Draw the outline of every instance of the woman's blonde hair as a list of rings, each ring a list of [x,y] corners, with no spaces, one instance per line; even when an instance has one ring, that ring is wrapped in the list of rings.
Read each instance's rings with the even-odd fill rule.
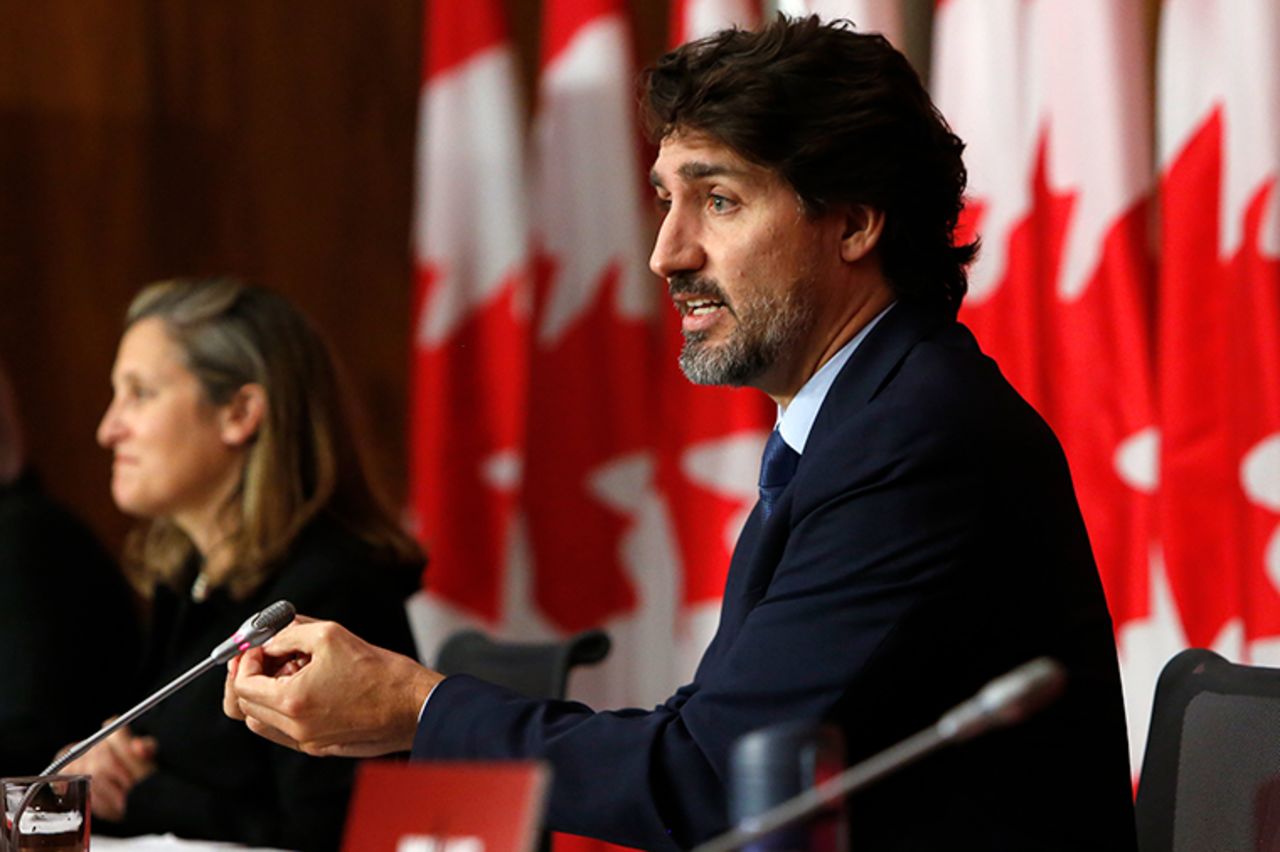
[[[147,318],[160,318],[212,405],[226,404],[247,383],[262,386],[266,403],[263,418],[249,447],[240,485],[227,506],[236,527],[228,542],[234,567],[225,581],[233,597],[244,598],[263,582],[303,528],[321,513],[378,550],[402,560],[422,558],[417,545],[399,526],[371,482],[340,391],[339,377],[327,344],[306,318],[276,293],[230,278],[170,280],[148,286],[136,296],[126,314],[125,330]],[[172,520],[161,517],[152,520],[130,537],[128,565],[140,590],[149,596],[157,583],[176,583],[195,549],[191,540]]]

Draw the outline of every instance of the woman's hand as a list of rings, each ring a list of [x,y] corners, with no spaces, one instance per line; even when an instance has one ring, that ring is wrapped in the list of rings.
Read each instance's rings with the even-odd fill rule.
[[[115,732],[84,755],[65,766],[60,772],[67,774],[85,774],[91,776],[91,803],[94,816],[111,821],[120,821],[124,818],[128,794],[134,786],[152,773],[155,768],[154,760],[156,745],[154,738],[133,736],[127,727]]]

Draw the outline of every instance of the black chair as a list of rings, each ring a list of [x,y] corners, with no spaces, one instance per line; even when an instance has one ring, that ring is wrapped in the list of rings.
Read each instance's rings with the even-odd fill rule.
[[[1156,689],[1151,723],[1135,806],[1140,852],[1207,851],[1220,852],[1280,850],[1280,669],[1233,664],[1212,651],[1191,648],[1174,656],[1162,671]]]
[[[604,631],[596,629],[581,632],[558,642],[512,642],[495,640],[478,630],[468,629],[452,634],[439,649],[435,668],[444,675],[467,674],[513,690],[531,698],[546,699],[561,699],[565,698],[569,671],[576,666],[597,664],[611,651],[611,640]],[[538,852],[551,852],[551,834],[544,830],[540,833]]]
[[[449,636],[438,653],[436,668],[442,675],[468,674],[510,689],[532,698],[564,699],[569,671],[576,666],[597,664],[607,656],[611,648],[611,640],[603,630],[588,630],[557,642],[516,642],[496,641],[478,630],[464,630]]]

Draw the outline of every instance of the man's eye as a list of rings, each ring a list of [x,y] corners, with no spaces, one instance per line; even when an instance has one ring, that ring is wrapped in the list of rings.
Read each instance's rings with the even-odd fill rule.
[[[736,205],[732,200],[717,194],[712,194],[709,199],[709,205],[713,212],[720,213],[728,212]]]
[[[654,202],[655,208],[660,212],[665,213],[670,211],[672,204],[670,197],[665,198],[661,197],[655,197]]]

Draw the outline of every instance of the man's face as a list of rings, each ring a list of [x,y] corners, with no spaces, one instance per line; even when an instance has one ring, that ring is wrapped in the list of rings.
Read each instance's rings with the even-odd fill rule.
[[[792,394],[812,370],[809,355],[831,289],[830,259],[838,256],[839,226],[832,217],[808,217],[797,194],[778,173],[748,162],[722,143],[697,133],[675,133],[664,140],[650,176],[664,215],[651,258],[651,270],[668,281],[669,292],[681,315],[684,346],[680,356],[680,367],[691,381],[701,384],[752,385],[772,394]]]

